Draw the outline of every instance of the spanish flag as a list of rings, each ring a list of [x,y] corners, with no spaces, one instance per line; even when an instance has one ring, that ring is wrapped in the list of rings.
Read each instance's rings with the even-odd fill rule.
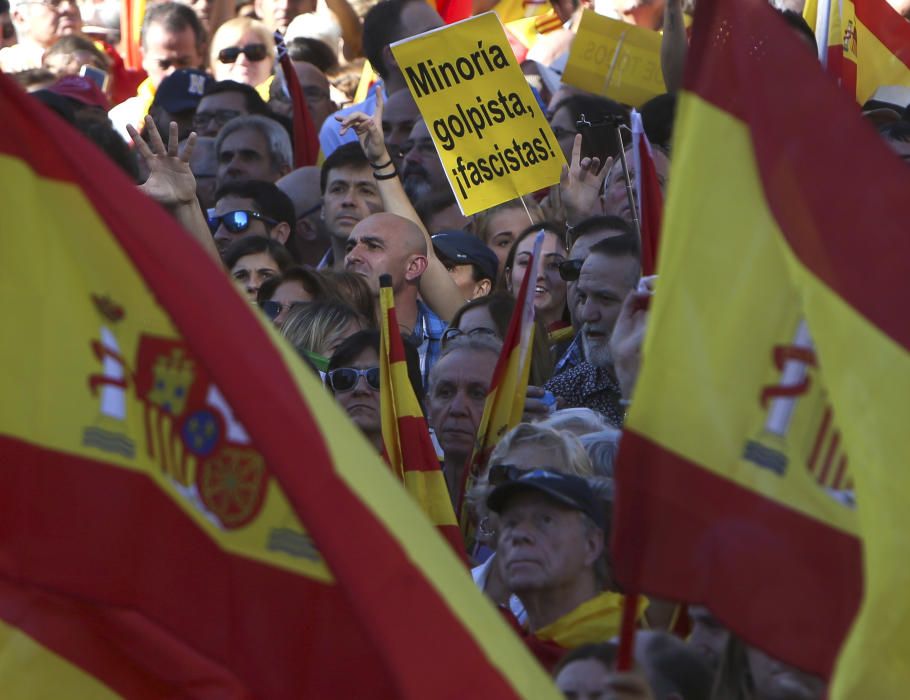
[[[844,55],[843,43],[844,35],[841,19],[841,5],[840,0],[807,0],[804,6],[803,16],[807,23],[814,31],[819,49],[819,59],[824,69],[838,80],[841,80]]]
[[[828,678],[835,671],[835,698],[903,698],[910,681],[910,634],[905,623],[910,564],[906,551],[910,473],[896,465],[909,464],[910,330],[905,309],[910,295],[910,247],[905,214],[910,174],[858,114],[852,99],[819,74],[817,63],[764,0],[700,0],[678,112],[673,169],[661,245],[661,281],[651,309],[641,372],[625,428],[616,475],[616,503],[612,548],[619,584],[658,597],[706,604],[735,634],[781,660]],[[816,472],[825,465],[835,480],[842,463],[849,478],[822,487]],[[835,662],[852,624],[850,641]]]
[[[315,165],[318,161],[320,147],[318,137],[318,131],[315,127],[292,61],[289,55],[283,35],[279,31],[275,31],[274,35],[279,63],[281,67],[284,81],[292,107],[292,122],[294,157],[294,164],[296,168]]]
[[[844,56],[842,64],[842,77],[845,87],[855,96],[858,103],[862,104],[869,100],[879,87],[895,85],[910,86],[910,24],[884,0],[843,0],[842,18],[843,32],[842,48]]]
[[[380,371],[380,395],[382,434],[385,456],[393,472],[402,482],[429,519],[449,542],[460,556],[464,558],[464,546],[437,452],[430,437],[428,426],[408,375],[405,352],[396,315],[390,275],[381,275],[380,280],[381,332]]]
[[[638,212],[641,245],[642,271],[644,275],[654,275],[657,267],[657,257],[664,205],[662,192],[653,158],[651,146],[645,132],[640,114],[633,108],[631,112],[632,141],[632,156],[635,179],[636,204]]]
[[[0,278],[5,330],[0,340],[0,475],[0,683],[4,698],[67,697],[301,698],[558,697],[556,690],[471,581],[463,566],[317,381],[233,288],[228,278],[174,221],[138,191],[95,147],[0,74],[4,122],[0,143],[1,259],[10,264]]]
[[[476,438],[473,452],[462,478],[462,487],[457,499],[459,520],[469,553],[472,547],[473,527],[465,498],[483,469],[492,450],[504,434],[521,422],[529,379],[534,328],[534,282],[544,234],[542,229],[536,236],[532,252],[517,297],[517,301],[490,384]]]
[[[146,0],[122,0],[121,13],[121,24],[122,50],[124,62],[127,68],[139,71],[142,67],[142,58],[140,45],[141,29],[146,9]]]

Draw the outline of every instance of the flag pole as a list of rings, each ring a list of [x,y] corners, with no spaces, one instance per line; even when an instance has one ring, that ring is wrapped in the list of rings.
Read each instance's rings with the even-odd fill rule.
[[[632,669],[633,663],[637,613],[639,597],[637,593],[630,592],[624,596],[622,618],[616,667],[617,672],[628,671]]]

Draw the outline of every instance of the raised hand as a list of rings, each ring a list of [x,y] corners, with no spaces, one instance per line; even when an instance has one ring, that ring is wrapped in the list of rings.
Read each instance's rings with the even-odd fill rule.
[[[641,359],[641,349],[646,330],[649,313],[649,306],[654,287],[654,277],[643,279],[638,289],[630,291],[623,303],[610,340],[610,348],[615,370],[622,392],[623,398],[629,400],[632,396],[640,367]]]
[[[175,122],[170,123],[168,144],[166,148],[151,116],[145,116],[145,126],[150,138],[151,146],[145,142],[131,125],[127,125],[127,130],[150,173],[147,181],[138,188],[163,206],[171,207],[196,202],[196,180],[188,164],[196,142],[196,132],[190,134],[181,153],[179,147],[178,128]]]
[[[581,158],[582,136],[577,134],[574,141],[570,165],[563,168],[558,187],[558,198],[564,208],[566,221],[572,225],[600,212],[599,201],[605,176],[612,165],[613,159],[608,157],[602,168],[600,158]]]
[[[382,128],[383,100],[382,90],[377,88],[376,97],[376,102],[374,114],[370,116],[362,112],[355,112],[344,117],[338,116],[334,117],[341,123],[340,135],[346,133],[349,129],[353,129],[368,160],[374,164],[382,164],[391,160],[386,148]]]

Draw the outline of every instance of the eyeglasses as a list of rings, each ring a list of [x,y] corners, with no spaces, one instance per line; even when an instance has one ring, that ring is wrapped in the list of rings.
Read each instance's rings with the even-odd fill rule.
[[[217,126],[222,126],[232,119],[241,115],[241,112],[234,110],[218,110],[211,112],[198,112],[194,115],[192,123],[195,130],[199,130],[207,125],[214,120]]]
[[[444,345],[463,335],[471,337],[478,337],[483,336],[488,337],[499,338],[498,334],[495,330],[483,327],[477,327],[465,332],[456,327],[450,327],[443,333],[442,340],[442,344]]]
[[[251,62],[257,62],[266,58],[268,54],[265,44],[261,43],[254,44],[248,44],[242,47],[229,47],[221,50],[218,55],[219,61],[227,64],[234,63],[242,52]]]
[[[580,271],[585,260],[579,259],[571,259],[562,261],[558,265],[559,276],[565,281],[569,282],[578,280],[580,275]]]
[[[283,310],[290,308],[294,304],[299,302],[282,303],[274,300],[269,300],[260,302],[259,306],[268,318],[273,321],[280,315]]]
[[[326,376],[329,384],[336,393],[343,393],[353,390],[359,380],[360,375],[366,377],[368,386],[375,391],[379,391],[380,387],[380,371],[378,367],[366,368],[368,369],[344,368],[340,368],[329,371]]]
[[[270,226],[275,226],[278,222],[272,219],[265,217],[261,213],[245,210],[237,210],[220,215],[209,214],[208,219],[208,225],[213,234],[214,234],[222,223],[230,233],[238,233],[246,231],[251,225],[253,219],[257,219],[263,221]]]

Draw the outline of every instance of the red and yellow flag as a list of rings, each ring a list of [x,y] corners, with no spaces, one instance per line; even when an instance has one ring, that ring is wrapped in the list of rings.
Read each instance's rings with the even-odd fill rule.
[[[135,70],[140,70],[142,66],[142,58],[140,46],[141,29],[146,9],[146,0],[122,0],[121,13],[121,51],[126,67]]]
[[[910,463],[910,443],[906,438],[910,389],[910,334],[905,305],[910,295],[910,245],[904,218],[910,174],[856,112],[852,99],[819,75],[815,61],[763,0],[703,0],[698,7],[678,113],[673,185],[670,189],[661,246],[661,277],[643,350],[643,366],[626,426],[617,470],[613,554],[620,584],[664,598],[707,604],[717,617],[745,640],[794,665],[830,678],[842,643],[853,623],[853,635],[837,666],[834,697],[900,697],[907,687],[910,632],[903,623],[910,564],[905,555],[910,475],[895,466]],[[805,119],[803,104],[826,118]]]
[[[842,78],[844,85],[860,105],[870,99],[880,86],[910,86],[910,24],[884,0],[843,0],[843,14],[841,21],[843,32],[842,48],[844,56],[842,63]]]
[[[521,422],[529,380],[534,329],[534,284],[544,234],[541,230],[536,236],[535,243],[516,298],[517,302],[493,373],[473,451],[462,478],[462,487],[457,499],[460,525],[470,552],[473,528],[465,497],[470,490],[496,444],[504,434]]]
[[[233,288],[226,276],[159,207],[145,198],[97,149],[10,81],[0,75],[4,122],[0,138],[1,258],[11,264],[0,280],[6,330],[0,339],[0,474],[0,683],[4,697],[398,698],[461,697],[559,697],[556,690],[475,586],[457,558],[313,376]]]
[[[664,208],[663,195],[653,159],[651,146],[645,132],[640,114],[634,109],[630,113],[633,140],[632,154],[635,177],[636,205],[638,210],[641,245],[641,255],[642,271],[644,275],[652,275],[656,272],[660,233]]]
[[[841,20],[841,5],[840,0],[807,0],[804,6],[803,16],[809,26],[814,31],[819,48],[819,60],[826,71],[840,81],[842,74],[842,66],[844,58],[843,40],[844,36]]]
[[[440,531],[460,556],[464,557],[464,545],[436,450],[430,437],[428,425],[409,378],[404,347],[397,319],[390,276],[384,274],[380,279],[380,294],[381,316],[380,387],[382,434],[385,456],[393,472],[402,482],[429,519]]]

